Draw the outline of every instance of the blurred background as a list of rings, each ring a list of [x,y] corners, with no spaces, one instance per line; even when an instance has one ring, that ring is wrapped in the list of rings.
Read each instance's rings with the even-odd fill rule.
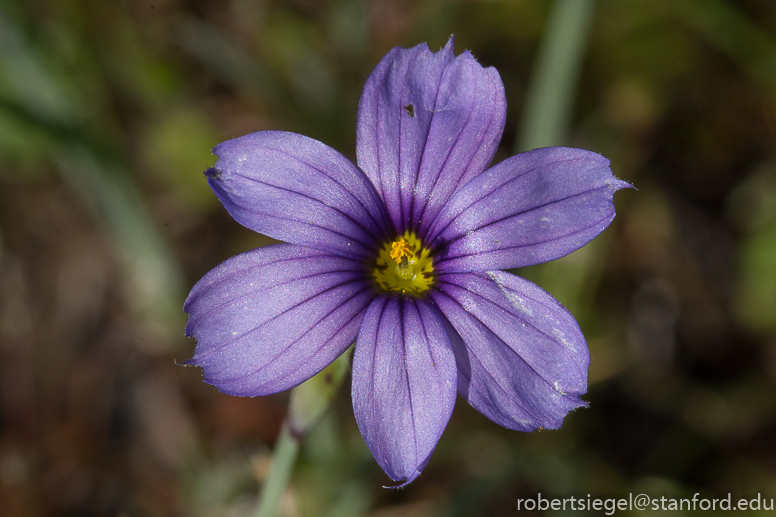
[[[665,497],[776,495],[776,2],[752,0],[590,0],[579,33],[554,59],[543,38],[553,29],[552,2],[537,0],[225,0],[0,0],[0,516],[251,516],[287,404],[287,394],[255,399],[228,397],[202,382],[201,370],[175,365],[191,356],[195,343],[183,336],[185,295],[198,278],[226,258],[270,241],[234,223],[209,190],[202,172],[215,162],[209,150],[220,141],[258,130],[281,129],[312,136],[353,158],[357,101],[366,76],[389,48],[426,42],[435,51],[455,32],[457,52],[469,49],[484,66],[496,66],[505,84],[509,108],[506,129],[496,162],[527,146],[562,143],[599,152],[611,159],[614,173],[639,189],[616,194],[617,219],[593,244],[561,260],[519,272],[554,294],[576,315],[591,347],[589,407],[570,414],[561,430],[524,434],[499,428],[461,401],[424,474],[405,489],[394,492],[358,434],[346,385],[331,411],[308,435],[280,513],[285,516],[515,516],[519,497],[611,497],[643,492]],[[553,77],[553,62],[571,71],[556,93],[536,78]],[[550,119],[559,123],[544,133],[535,125]]]

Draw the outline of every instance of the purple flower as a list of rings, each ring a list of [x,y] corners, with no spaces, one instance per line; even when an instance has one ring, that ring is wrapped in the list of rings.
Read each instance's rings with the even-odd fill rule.
[[[410,483],[426,465],[450,417],[457,392],[482,414],[504,427],[523,431],[560,427],[567,412],[586,404],[579,397],[586,392],[589,356],[585,341],[573,316],[539,286],[501,270],[554,260],[578,249],[606,228],[614,218],[613,193],[630,185],[613,177],[606,158],[585,150],[549,147],[520,154],[489,168],[504,128],[506,105],[503,84],[494,68],[482,68],[468,51],[455,58],[452,38],[442,50],[432,54],[425,45],[390,50],[367,80],[359,105],[357,125],[357,166],[327,145],[297,134],[272,131],[259,132],[219,144],[214,150],[219,159],[206,173],[210,185],[231,215],[245,227],[286,242],[245,252],[216,267],[195,285],[184,306],[189,316],[186,334],[197,339],[196,353],[188,363],[203,367],[205,380],[228,394],[252,396],[268,395],[296,386],[323,369],[355,342],[352,372],[352,398],[357,425],[376,460],[393,480]]]

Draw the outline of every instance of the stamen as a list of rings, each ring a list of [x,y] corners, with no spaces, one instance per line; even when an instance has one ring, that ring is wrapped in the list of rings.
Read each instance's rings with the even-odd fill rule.
[[[406,232],[403,236],[383,246],[378,255],[373,275],[379,286],[386,291],[399,291],[405,294],[419,295],[427,290],[433,284],[433,262],[429,250],[425,248],[415,234],[410,232]]]
[[[410,255],[411,251],[408,242],[405,238],[401,238],[391,244],[391,248],[390,257],[397,262],[404,257]]]

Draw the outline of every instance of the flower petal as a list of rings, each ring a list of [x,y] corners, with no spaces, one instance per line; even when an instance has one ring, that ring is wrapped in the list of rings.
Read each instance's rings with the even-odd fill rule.
[[[578,396],[586,392],[589,355],[584,338],[573,316],[547,293],[527,280],[502,272],[440,275],[437,289],[431,297],[456,331],[450,333],[458,367],[458,391],[474,407],[493,421],[507,428],[528,431],[538,428],[559,428],[567,412],[586,404]]]
[[[378,463],[393,480],[409,483],[418,476],[427,463],[451,415],[455,400],[456,386],[456,371],[455,360],[448,336],[439,314],[428,302],[419,299],[394,296],[382,296],[375,299],[366,311],[358,337],[353,360],[352,396],[355,416],[364,439]]]
[[[615,217],[613,195],[616,190],[631,186],[612,175],[607,159],[595,153],[578,149],[556,147],[539,149],[517,155],[504,161],[475,178],[453,195],[430,229],[428,243],[439,246],[437,267],[444,272],[481,271],[523,267],[559,258],[581,247],[605,229]]]
[[[240,223],[253,230],[283,241],[319,249],[340,255],[355,257],[372,256],[371,250],[388,238],[389,222],[382,202],[366,176],[346,158],[331,148],[315,140],[293,133],[270,131],[262,131],[224,142],[214,148],[214,152],[219,158],[215,167],[206,171],[210,185],[231,215]]]
[[[359,165],[374,183],[385,201],[396,231],[416,230],[425,231],[424,221],[430,222],[457,187],[483,171],[493,158],[503,131],[506,114],[506,103],[503,85],[495,69],[481,67],[468,51],[454,58],[453,50],[454,42],[452,37],[441,51],[432,54],[425,44],[410,49],[394,48],[384,57],[367,80],[360,100],[357,125],[357,153]]]
[[[355,341],[363,312],[375,295],[361,265],[355,261],[310,248],[281,244],[256,249],[231,258],[212,270],[194,286],[183,308],[190,315],[185,334],[198,340],[195,355],[188,363],[204,368],[205,381],[214,385],[224,392],[235,395],[256,396],[279,392],[301,383],[328,365]]]

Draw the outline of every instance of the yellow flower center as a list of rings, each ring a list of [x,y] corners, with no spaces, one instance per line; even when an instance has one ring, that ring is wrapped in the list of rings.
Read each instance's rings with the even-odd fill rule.
[[[387,291],[399,291],[406,294],[420,295],[429,289],[433,282],[433,262],[428,249],[422,246],[421,242],[414,233],[405,232],[403,236],[390,243],[386,243],[379,252],[373,276],[381,288]]]

